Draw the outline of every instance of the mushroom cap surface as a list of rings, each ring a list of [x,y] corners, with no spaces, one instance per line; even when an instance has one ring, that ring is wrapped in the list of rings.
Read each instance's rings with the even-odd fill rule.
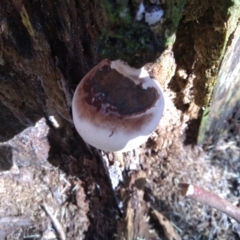
[[[150,77],[146,70],[142,69],[135,69],[129,66],[120,60],[112,61],[104,59],[89,72],[80,82],[75,91],[72,103],[72,107],[73,121],[76,129],[81,137],[89,144],[101,150],[114,152],[119,151],[129,151],[144,143],[157,126],[163,113],[164,107],[164,97],[159,83]]]

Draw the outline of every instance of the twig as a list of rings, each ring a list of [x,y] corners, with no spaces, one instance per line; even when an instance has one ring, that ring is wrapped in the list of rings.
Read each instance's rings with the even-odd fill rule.
[[[179,186],[181,190],[182,195],[187,197],[193,200],[197,201],[201,203],[217,209],[218,210],[226,214],[230,217],[234,219],[239,223],[240,223],[240,208],[237,207],[233,205],[233,204],[217,195],[200,187],[193,185],[184,183],[180,183]]]
[[[61,225],[57,218],[51,213],[47,205],[45,204],[43,204],[42,207],[43,209],[51,220],[54,227],[58,235],[60,240],[66,240],[66,237]]]

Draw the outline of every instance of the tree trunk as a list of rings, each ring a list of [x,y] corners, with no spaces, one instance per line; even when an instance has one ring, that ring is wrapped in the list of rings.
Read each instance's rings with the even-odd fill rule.
[[[33,125],[42,118],[46,118],[50,128],[48,138],[50,149],[48,156],[48,161],[64,170],[67,174],[80,178],[84,178],[85,190],[89,192],[88,188],[97,183],[106,197],[102,201],[95,192],[89,193],[88,197],[92,203],[90,208],[89,217],[91,225],[85,237],[102,239],[98,226],[107,225],[102,230],[103,234],[111,239],[116,229],[115,215],[116,207],[110,183],[100,160],[93,157],[73,127],[71,116],[71,100],[74,90],[81,79],[98,61],[92,47],[99,36],[103,23],[98,1],[78,0],[62,1],[23,1],[3,0],[0,4],[0,124],[0,142],[6,141],[26,128]],[[86,168],[84,158],[92,159],[92,166],[88,168],[86,178]],[[7,154],[0,156],[1,163],[6,162]],[[6,151],[5,147],[0,147],[0,155]],[[57,121],[58,128],[55,127],[51,117]],[[67,156],[71,156],[77,160],[72,160]],[[31,164],[36,164],[34,157]],[[0,169],[8,170],[5,166]]]
[[[239,123],[240,117],[240,50],[240,25],[238,25],[235,31],[232,35],[231,43],[229,44],[228,48],[221,65],[217,78],[217,83],[214,92],[211,106],[204,111],[203,118],[201,125],[199,137],[199,142],[203,142],[203,140],[211,139],[212,144],[216,144],[218,140],[231,137],[232,135],[234,141],[239,141],[238,137],[240,133]]]
[[[42,117],[54,116],[59,121],[61,128],[66,126],[70,127],[71,119],[70,111],[72,90],[76,87],[82,77],[97,61],[96,57],[92,50],[92,46],[100,32],[100,16],[98,16],[98,5],[93,2],[83,1],[57,1],[53,2],[45,1],[3,1],[0,8],[1,28],[1,59],[0,63],[1,71],[1,112],[5,114],[0,116],[4,119],[1,120],[1,140],[5,141],[24,128],[33,124]]]
[[[142,25],[135,24],[135,15],[139,5],[142,1],[135,0],[129,1],[120,1],[104,0],[100,1],[78,0],[58,0],[54,1],[40,0],[1,0],[0,9],[0,142],[7,141],[26,128],[33,125],[42,118],[46,118],[51,130],[48,135],[50,146],[48,161],[64,170],[68,174],[78,177],[84,182],[86,194],[92,183],[97,183],[103,191],[100,198],[94,191],[89,198],[91,203],[89,212],[90,226],[85,238],[94,239],[113,239],[113,235],[116,230],[116,216],[118,210],[109,180],[105,173],[104,167],[100,160],[90,152],[73,127],[71,115],[71,101],[74,90],[81,79],[103,56],[113,60],[120,57],[131,65],[138,67],[156,60],[166,48],[172,49],[177,66],[176,73],[169,84],[169,88],[176,93],[176,105],[182,112],[189,112],[191,119],[188,130],[190,132],[192,126],[199,126],[201,114],[201,108],[209,102],[209,90],[213,87],[229,36],[235,29],[225,25],[229,18],[228,11],[231,7],[231,1],[193,1],[188,1],[183,11],[185,1],[181,0],[176,1],[170,0],[163,4],[165,13],[165,20],[155,25],[150,27],[143,21]],[[135,28],[120,19],[118,15],[113,21],[109,13],[114,10],[108,7],[120,2],[129,11],[134,23]],[[85,166],[82,160],[86,157],[93,159],[94,167]],[[184,92],[188,88],[191,92],[191,98],[185,99]],[[193,139],[187,138],[190,143],[196,142],[197,136]],[[82,172],[74,172],[75,164]],[[66,159],[66,156],[72,156],[77,162],[71,159]],[[178,27],[178,24],[183,12],[183,17]],[[53,117],[57,122],[58,128],[54,122]]]

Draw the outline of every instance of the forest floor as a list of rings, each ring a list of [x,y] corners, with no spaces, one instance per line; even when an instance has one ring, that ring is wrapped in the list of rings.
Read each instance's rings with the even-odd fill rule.
[[[198,131],[199,120],[197,115],[199,108],[192,103],[186,112],[176,109],[176,94],[168,88],[169,81],[162,83],[158,74],[161,63],[147,66],[150,73],[161,82],[164,90],[166,105],[163,117],[157,129],[151,136],[146,144],[133,151],[122,154],[105,153],[88,146],[86,152],[79,151],[79,158],[74,154],[67,155],[57,146],[51,146],[48,139],[50,129],[44,118],[39,120],[34,127],[30,127],[7,142],[0,143],[0,155],[4,154],[7,159],[0,156],[0,239],[42,239],[46,240],[55,239],[126,239],[212,239],[227,240],[240,239],[240,225],[226,215],[216,210],[181,196],[179,183],[191,183],[205,188],[238,205],[240,192],[240,141],[235,137],[239,135],[239,122],[231,123],[232,129],[226,137],[213,144],[210,138],[201,146],[195,144]],[[52,148],[61,153],[61,159],[64,159],[66,167],[57,167],[49,157],[49,152]],[[185,98],[191,94],[191,85],[184,89]],[[164,62],[171,65],[172,58],[168,56]],[[171,79],[172,73],[168,72],[164,79]]]

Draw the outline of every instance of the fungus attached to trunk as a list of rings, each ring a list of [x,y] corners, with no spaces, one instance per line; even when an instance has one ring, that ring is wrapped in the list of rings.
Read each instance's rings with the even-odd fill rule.
[[[162,115],[164,106],[164,99],[162,91],[158,83],[154,80],[150,78],[146,70],[132,68],[120,60],[112,61],[105,59],[93,68],[81,81],[74,94],[72,105],[73,121],[76,128],[81,137],[88,143],[93,146],[102,150],[109,151],[128,151],[139,146],[146,141],[149,136],[156,128]]]

